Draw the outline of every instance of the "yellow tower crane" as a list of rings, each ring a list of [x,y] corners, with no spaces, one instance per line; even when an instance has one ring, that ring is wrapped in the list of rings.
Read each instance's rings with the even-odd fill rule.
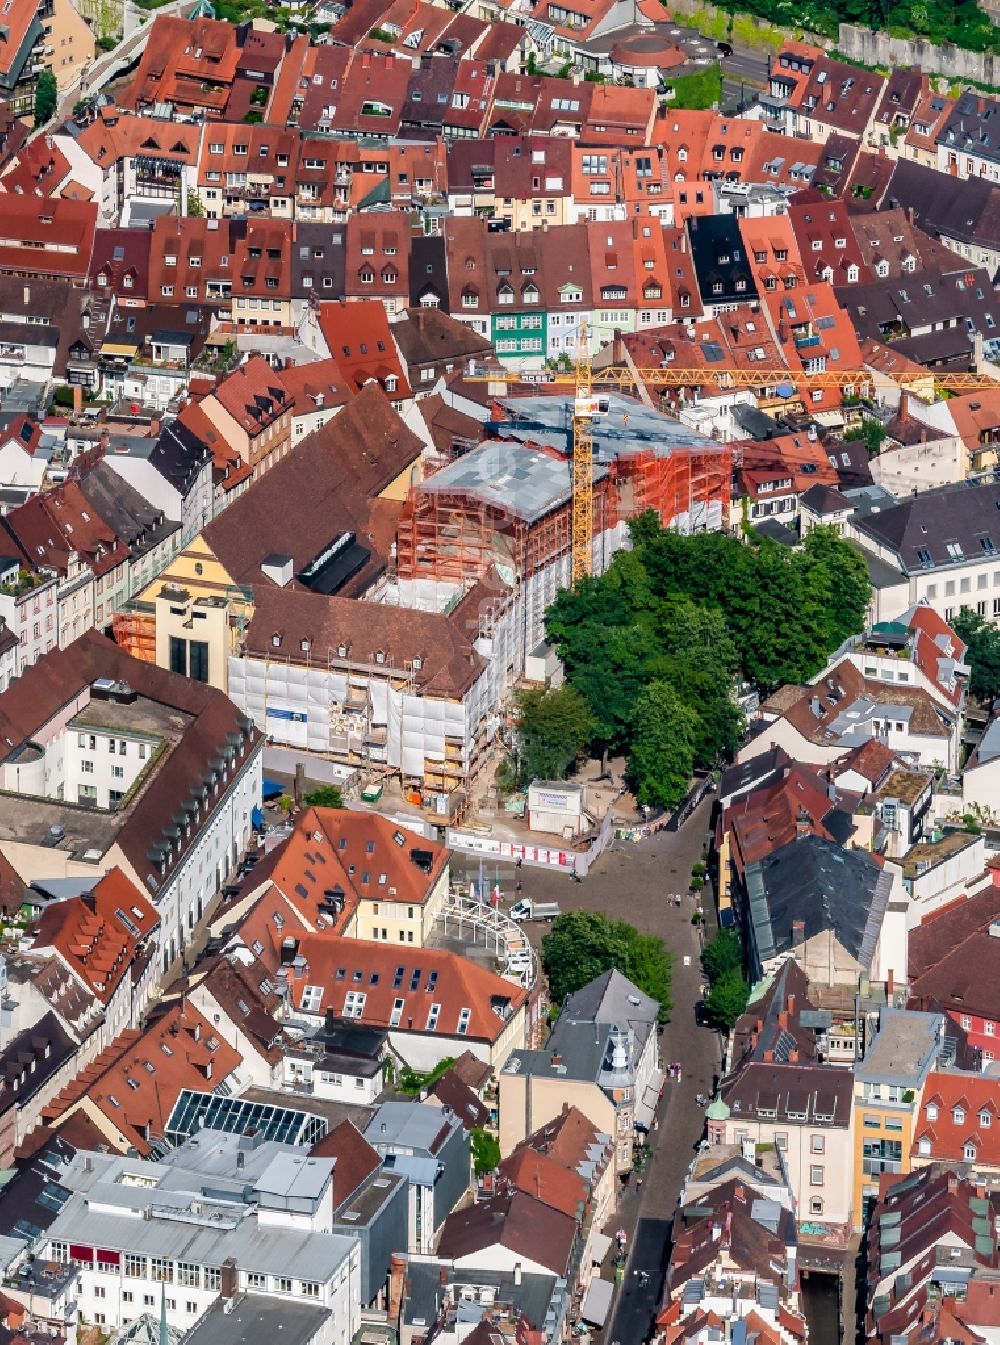
[[[1000,383],[987,374],[959,373],[886,374],[863,368],[810,372],[780,368],[739,368],[724,366],[710,368],[660,367],[637,367],[633,364],[617,363],[593,369],[585,323],[581,329],[572,370],[523,373],[495,367],[467,374],[468,381],[498,385],[498,395],[505,395],[507,384],[535,388],[556,385],[574,388],[572,467],[572,578],[574,582],[592,572],[593,534],[593,422],[607,411],[594,387],[639,391],[641,386],[660,388],[697,388],[711,382],[728,391],[744,388],[845,388],[858,396],[865,387],[877,381],[925,397],[931,382],[935,390],[953,394],[1000,387]]]

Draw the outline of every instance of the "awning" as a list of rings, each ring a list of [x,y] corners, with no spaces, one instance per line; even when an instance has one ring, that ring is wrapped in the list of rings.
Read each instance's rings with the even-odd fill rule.
[[[635,1128],[649,1131],[651,1127],[664,1077],[662,1071],[655,1071],[648,1084],[642,1099],[637,1101],[634,1112],[634,1124]]]
[[[592,1248],[591,1257],[593,1264],[601,1264],[607,1255],[612,1245],[612,1237],[596,1231],[593,1236],[591,1242]]]
[[[105,355],[124,356],[135,356],[138,351],[138,347],[135,343],[113,342],[105,342],[101,348],[101,353]]]
[[[613,1284],[599,1277],[595,1277],[590,1284],[581,1309],[581,1316],[586,1320],[599,1327],[603,1327],[607,1319],[611,1304],[613,1292]]]
[[[262,796],[265,801],[279,797],[284,793],[284,788],[280,783],[265,776],[262,781]]]
[[[819,424],[827,428],[836,428],[844,425],[844,415],[839,411],[822,411],[813,414],[812,418]]]

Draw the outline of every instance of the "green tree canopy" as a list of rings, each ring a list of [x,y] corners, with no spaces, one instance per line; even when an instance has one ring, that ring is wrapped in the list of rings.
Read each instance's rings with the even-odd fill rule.
[[[474,1168],[476,1175],[480,1177],[497,1169],[501,1161],[501,1149],[498,1140],[488,1132],[480,1128],[476,1128],[471,1131],[471,1145]]]
[[[525,690],[517,697],[520,714],[520,778],[524,784],[534,779],[562,780],[591,739],[593,728],[592,718],[587,702],[578,690],[569,685],[552,690]]]
[[[978,700],[990,702],[1000,694],[1000,630],[964,605],[954,623],[954,628],[959,637],[968,647],[967,660],[971,668],[969,691]]]
[[[605,971],[615,968],[660,1005],[660,1019],[665,1021],[671,1007],[671,958],[662,941],[655,936],[643,934],[624,921],[611,921],[602,913],[574,911],[558,916],[542,941],[542,965],[548,979],[552,999],[558,1003]]]
[[[742,954],[739,938],[733,930],[722,930],[705,946],[702,957],[703,966],[710,982],[714,984],[728,974],[741,972],[742,964]]]
[[[745,1012],[749,995],[749,986],[738,969],[726,973],[712,985],[704,1000],[707,1016],[714,1026],[730,1032],[740,1017]]]
[[[36,129],[42,127],[50,121],[56,112],[58,97],[56,78],[52,72],[46,69],[41,71],[37,77],[35,85],[34,112],[34,124]]]
[[[635,729],[628,761],[628,775],[637,800],[640,804],[672,808],[682,800],[687,792],[693,772],[698,715],[686,705],[668,681],[658,680],[650,683],[637,700],[635,714]]]
[[[319,788],[303,796],[303,803],[308,807],[343,809],[344,805],[343,797],[340,789],[334,786],[326,785]]]
[[[633,755],[640,737],[664,732],[663,717],[639,712],[639,700],[654,683],[669,686],[693,719],[681,714],[671,744],[683,767],[689,741],[694,766],[705,769],[735,748],[744,723],[733,693],[741,676],[765,693],[784,682],[806,680],[822,668],[829,654],[849,635],[863,629],[870,589],[861,554],[829,528],[813,529],[802,547],[791,552],[766,540],[752,546],[720,533],[684,536],[663,529],[654,514],[646,514],[629,525],[634,549],[617,554],[603,577],[587,579],[559,593],[547,613],[547,631],[564,661],[568,683],[580,693],[590,710],[594,741],[599,748]],[[639,743],[636,778],[655,780],[650,745]],[[658,787],[650,792],[666,797],[675,791]]]

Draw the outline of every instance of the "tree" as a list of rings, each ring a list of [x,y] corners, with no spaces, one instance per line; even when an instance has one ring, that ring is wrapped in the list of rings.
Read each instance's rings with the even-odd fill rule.
[[[841,537],[832,526],[811,528],[805,539],[802,563],[816,585],[824,584],[830,596],[830,628],[829,639],[833,647],[838,647],[846,638],[863,630],[871,594],[871,587],[866,564],[859,550]],[[826,573],[822,582],[816,572],[817,566]]]
[[[205,215],[204,205],[197,193],[189,190],[187,198],[187,207],[186,212],[188,217],[201,218]]]
[[[628,762],[628,775],[637,800],[642,805],[674,807],[685,797],[691,780],[698,720],[695,712],[685,705],[670,683],[662,680],[651,682],[637,700],[635,713],[636,727]]]
[[[742,971],[742,953],[738,936],[731,930],[722,930],[706,945],[702,955],[702,961],[709,980],[713,985],[728,974]]]
[[[665,1020],[671,1007],[671,958],[663,942],[655,936],[642,934],[624,921],[611,921],[602,913],[574,911],[558,916],[542,941],[542,965],[548,979],[551,996],[558,1003],[605,971],[615,968],[630,979],[641,990],[659,1003],[661,1020]]]
[[[34,124],[36,129],[42,127],[50,121],[56,112],[58,97],[57,83],[54,74],[49,70],[42,70],[36,78],[34,108]]]
[[[308,807],[320,808],[343,809],[344,805],[343,797],[340,789],[334,786],[328,785],[319,788],[303,796],[303,803]]]
[[[520,715],[519,733],[521,749],[519,776],[524,784],[536,779],[564,779],[569,769],[579,757],[591,737],[593,720],[584,697],[570,685],[552,690],[529,690],[521,692],[517,699]]]
[[[580,693],[590,710],[594,743],[600,750],[621,752],[635,757],[635,779],[642,781],[650,799],[679,798],[676,776],[689,774],[691,766],[707,768],[734,751],[744,727],[734,695],[740,675],[766,693],[782,683],[804,681],[816,674],[843,640],[863,627],[870,591],[866,569],[859,552],[829,528],[813,529],[801,550],[791,552],[766,540],[752,546],[720,533],[689,536],[663,529],[656,515],[648,512],[630,522],[632,549],[618,553],[602,577],[588,577],[558,594],[546,615],[546,630],[564,663],[568,685]],[[671,688],[687,714],[653,715],[639,701],[656,683]],[[665,769],[655,767],[658,737],[676,723],[667,745],[673,749]]]
[[[479,1177],[496,1170],[501,1161],[501,1150],[498,1140],[492,1135],[480,1128],[474,1128],[471,1133],[471,1144],[473,1161],[475,1173]]]
[[[968,646],[967,659],[971,667],[969,690],[972,696],[981,701],[992,702],[1000,693],[1000,631],[964,605],[954,623],[954,628],[958,636]]]
[[[706,1013],[713,1025],[730,1032],[741,1015],[745,1012],[749,995],[749,986],[738,969],[728,972],[712,985],[704,1000]]]

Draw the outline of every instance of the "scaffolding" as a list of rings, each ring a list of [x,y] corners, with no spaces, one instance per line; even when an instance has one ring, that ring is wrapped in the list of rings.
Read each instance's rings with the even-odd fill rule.
[[[153,664],[156,662],[156,619],[154,610],[142,610],[132,603],[125,609],[113,613],[112,620],[112,631],[115,642],[138,660]]]
[[[577,555],[573,531],[585,522],[595,569],[601,572],[609,560],[606,543],[620,525],[651,509],[664,526],[686,532],[724,527],[731,499],[733,453],[730,445],[707,445],[689,448],[631,448],[614,459],[584,490],[588,507],[584,512],[574,508],[575,491],[530,524],[510,507],[504,510],[471,489],[434,490],[432,477],[411,488],[399,522],[397,565],[399,579],[466,585],[482,577],[493,564],[509,572],[515,582],[523,583],[561,559],[567,558],[567,580],[579,572],[569,570],[568,557]]]

